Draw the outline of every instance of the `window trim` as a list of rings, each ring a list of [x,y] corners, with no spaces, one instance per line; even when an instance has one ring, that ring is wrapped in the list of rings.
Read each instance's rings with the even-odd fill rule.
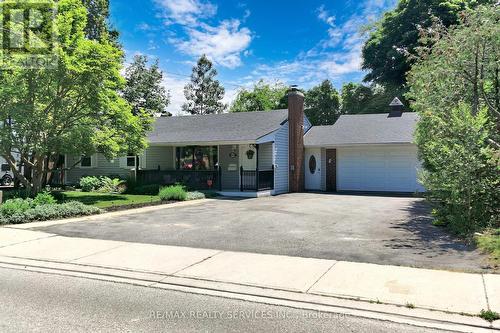
[[[178,146],[174,147],[174,164],[175,170],[182,171],[217,171],[217,166],[219,162],[219,145],[210,145],[206,146],[204,145],[189,145],[187,146]],[[212,162],[213,162],[212,168],[204,170],[188,169],[183,169],[180,164],[181,156],[181,149],[192,149],[191,156],[191,163],[194,167],[196,159],[196,150],[200,148],[204,149],[209,148],[210,152],[214,158]]]
[[[94,157],[93,155],[87,156],[82,155],[80,158],[79,167],[79,168],[84,169],[88,169],[95,168]],[[90,160],[90,166],[86,166],[82,165],[83,158],[89,158]]]
[[[128,155],[124,158],[126,159],[125,162],[127,168],[135,168],[136,166],[137,156],[133,155]],[[129,165],[129,159],[133,159],[133,165]]]

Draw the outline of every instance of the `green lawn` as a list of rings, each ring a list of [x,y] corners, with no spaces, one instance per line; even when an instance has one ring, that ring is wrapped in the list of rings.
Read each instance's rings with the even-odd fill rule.
[[[497,265],[500,265],[500,229],[496,229],[488,232],[480,236],[476,236],[476,241],[479,248],[484,252],[490,255],[491,261]]]
[[[63,199],[59,201],[78,201],[83,203],[87,205],[92,205],[101,208],[105,208],[129,205],[138,204],[151,203],[160,201],[159,196],[143,195],[112,194],[103,193],[85,192],[70,191],[72,192],[65,192],[61,193],[62,198]]]

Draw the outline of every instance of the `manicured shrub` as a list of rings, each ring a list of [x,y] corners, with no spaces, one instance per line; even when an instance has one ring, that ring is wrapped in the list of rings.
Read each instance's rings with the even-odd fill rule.
[[[97,177],[91,176],[87,176],[89,177],[82,177],[80,180],[80,186],[83,192],[91,192],[96,190],[100,188],[102,183],[101,181],[102,180]]]
[[[159,195],[160,199],[163,201],[183,201],[187,200],[187,193],[185,189],[182,185],[175,185],[173,186],[165,187],[160,190]]]
[[[29,199],[24,199],[19,198],[15,199],[11,199],[6,201],[1,205],[0,206],[0,215],[4,217],[8,217],[17,214],[21,214],[30,209],[34,207],[33,199],[27,198]]]
[[[56,204],[40,205],[21,212],[20,211],[12,215],[0,217],[0,223],[7,224],[19,224],[37,221],[43,221],[73,217],[84,216],[97,214],[102,211],[98,208],[93,206],[89,206],[79,202],[70,202],[62,204]]]
[[[204,193],[197,191],[191,191],[193,192],[188,192],[187,197],[187,199],[188,201],[195,200],[205,199],[206,197]]]
[[[36,206],[52,204],[56,204],[57,202],[53,195],[49,192],[45,191],[47,192],[41,192],[38,194],[37,195],[33,201],[33,204]]]
[[[7,190],[3,192],[3,200],[6,201],[12,199],[20,198],[24,199],[29,197],[29,193],[24,189],[14,189],[12,190]]]
[[[99,187],[98,189],[97,187],[97,192],[104,193],[122,193],[126,191],[126,181],[116,178],[112,179],[108,177],[101,177],[99,178],[101,183]]]
[[[63,191],[54,191],[50,193],[58,203],[65,201],[65,196]]]
[[[126,192],[127,194],[142,195],[158,195],[160,190],[160,185],[156,184],[152,184],[148,185],[137,185],[134,187],[128,187],[127,191]]]
[[[110,178],[105,176],[97,177],[92,176],[86,177],[81,178],[80,182],[80,186],[83,192],[89,192],[112,193],[121,193],[125,192],[126,188],[127,188],[126,181],[122,180],[118,178]]]

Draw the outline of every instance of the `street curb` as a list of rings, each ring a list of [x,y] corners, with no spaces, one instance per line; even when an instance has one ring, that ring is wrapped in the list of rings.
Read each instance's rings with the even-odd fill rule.
[[[0,257],[0,267],[4,268],[82,278],[160,289],[164,289],[246,301],[265,304],[283,306],[299,309],[342,314],[359,317],[422,327],[463,332],[484,332],[494,330],[500,330],[500,321],[490,324],[477,317],[465,316],[458,314],[417,308],[411,309],[396,305],[368,303],[363,301],[265,288],[187,278],[148,272],[99,267],[87,265],[30,259],[7,257]]]

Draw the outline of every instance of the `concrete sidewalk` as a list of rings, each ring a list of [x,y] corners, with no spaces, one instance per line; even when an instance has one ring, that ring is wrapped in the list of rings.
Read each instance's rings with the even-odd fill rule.
[[[0,264],[18,264],[49,267],[47,263],[68,271],[95,272],[100,268],[113,270],[113,276],[140,276],[144,281],[163,282],[182,280],[184,284],[198,285],[205,282],[217,283],[221,290],[246,287],[273,292],[298,293],[309,297],[320,296],[387,304],[411,308],[435,310],[460,314],[478,315],[482,309],[500,312],[500,275],[486,274],[473,274],[412,268],[282,256],[232,252],[88,239],[63,237],[45,233],[11,228],[0,228]]]

